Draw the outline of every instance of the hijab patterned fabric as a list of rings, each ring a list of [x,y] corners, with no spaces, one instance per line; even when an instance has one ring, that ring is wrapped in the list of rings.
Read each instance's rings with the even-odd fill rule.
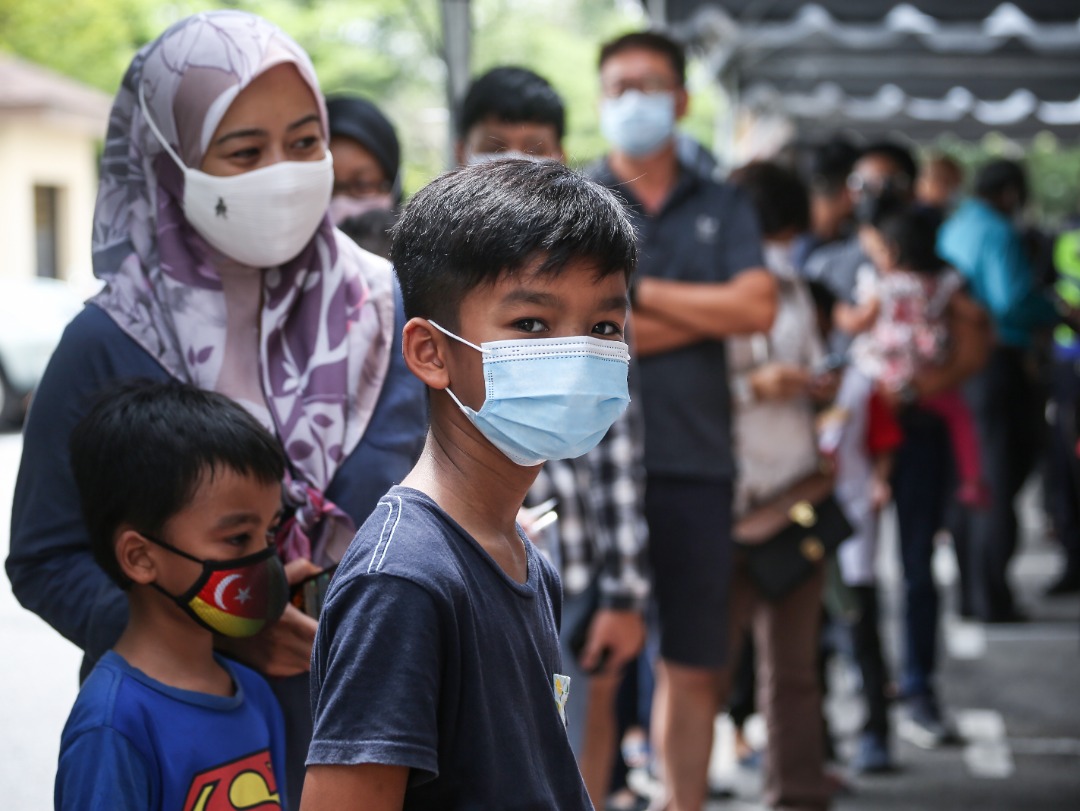
[[[216,252],[195,232],[183,215],[183,175],[151,132],[138,99],[141,86],[148,114],[188,167],[198,168],[213,134],[235,97],[266,69],[291,63],[313,92],[327,133],[325,108],[312,65],[304,51],[277,27],[254,15],[234,10],[201,13],[178,22],[137,54],[125,76],[111,112],[94,221],[93,260],[95,274],[106,285],[93,301],[176,378],[225,393],[242,403],[281,439],[294,473],[286,494],[299,500],[297,513],[312,516],[302,533],[291,533],[285,558],[317,553],[333,531],[327,524],[349,519],[321,496],[340,464],[357,445],[370,419],[388,369],[394,317],[390,266],[339,236],[325,217],[302,253],[284,265],[267,269],[245,268]]]

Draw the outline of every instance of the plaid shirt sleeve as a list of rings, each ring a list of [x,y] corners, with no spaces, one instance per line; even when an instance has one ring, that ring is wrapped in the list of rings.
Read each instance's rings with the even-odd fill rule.
[[[577,595],[597,581],[601,607],[625,610],[644,610],[650,591],[647,569],[647,527],[644,516],[643,418],[636,398],[594,449],[578,459],[547,461],[525,500],[527,505],[536,505],[552,497],[556,498],[557,523],[544,530],[538,541],[558,566],[566,595]]]

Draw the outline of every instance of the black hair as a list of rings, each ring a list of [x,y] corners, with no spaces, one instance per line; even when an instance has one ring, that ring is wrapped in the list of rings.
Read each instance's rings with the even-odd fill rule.
[[[843,190],[854,165],[860,155],[858,148],[849,140],[841,136],[837,136],[810,148],[807,161],[806,169],[811,189],[817,193],[832,196]]]
[[[903,269],[929,275],[937,275],[943,270],[944,264],[936,252],[937,233],[940,216],[922,207],[910,206],[886,210],[871,224],[897,252],[896,265]]]
[[[115,534],[126,523],[145,533],[159,537],[165,524],[191,501],[200,485],[217,471],[225,468],[268,484],[282,481],[287,461],[276,439],[239,405],[223,395],[180,382],[155,382],[139,380],[126,382],[104,392],[71,433],[69,445],[71,464],[94,559],[122,589],[130,586],[115,557]]]
[[[990,201],[994,200],[1005,192],[1012,191],[1016,193],[1020,202],[1026,201],[1028,192],[1027,178],[1023,167],[1017,162],[1005,159],[998,159],[990,162],[981,167],[977,172],[974,183],[974,192],[977,197]]]
[[[809,227],[809,198],[805,185],[794,172],[775,163],[766,161],[757,161],[746,165],[732,172],[728,178],[744,191],[757,213],[763,234],[767,238],[792,230],[803,232]]]
[[[602,68],[606,61],[612,57],[627,50],[647,50],[661,54],[669,60],[678,80],[679,86],[685,86],[686,78],[686,58],[683,46],[667,35],[656,31],[639,31],[625,34],[603,44],[599,52],[598,67]]]
[[[918,173],[918,165],[911,151],[895,141],[882,140],[870,143],[862,149],[859,156],[860,160],[867,157],[876,156],[883,157],[892,161],[900,168],[901,172],[907,179],[909,189],[913,189],[914,183]]]
[[[502,66],[490,70],[473,81],[462,103],[458,132],[460,138],[465,138],[473,126],[489,118],[493,118],[506,123],[530,123],[553,126],[561,142],[565,133],[565,106],[561,98],[548,81],[531,70],[512,66]]]
[[[327,97],[326,104],[330,136],[343,136],[351,139],[371,153],[389,181],[395,188],[395,196],[400,202],[400,143],[392,123],[374,103],[362,97],[343,94]]]
[[[838,298],[824,282],[816,279],[808,279],[806,283],[808,288],[815,308],[816,320],[820,336],[827,342],[833,326],[833,310]]]
[[[569,262],[584,261],[593,266],[598,279],[620,272],[628,279],[636,264],[635,234],[623,205],[611,190],[552,160],[501,160],[454,170],[434,180],[413,197],[392,232],[391,258],[400,281],[406,317],[432,318],[448,328],[456,330],[459,304],[468,292],[539,261],[537,272],[558,275]]]

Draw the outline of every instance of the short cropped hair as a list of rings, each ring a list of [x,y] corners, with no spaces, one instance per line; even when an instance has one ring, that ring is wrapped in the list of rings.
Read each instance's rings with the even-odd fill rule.
[[[202,483],[212,479],[217,470],[230,470],[268,484],[282,481],[287,463],[277,440],[242,407],[223,395],[180,382],[129,381],[106,391],[74,429],[69,444],[71,465],[94,558],[109,577],[124,589],[132,585],[119,566],[115,553],[115,533],[127,523],[141,532],[159,536],[166,522],[187,506]]]
[[[816,193],[832,196],[846,188],[847,180],[857,159],[861,156],[858,148],[847,139],[841,136],[837,136],[810,148],[806,167],[810,186]]]
[[[597,67],[602,68],[607,60],[627,50],[646,50],[661,54],[669,60],[681,87],[686,85],[686,55],[682,45],[667,35],[656,31],[641,31],[628,33],[607,42],[601,46]]]
[[[985,200],[993,200],[1006,191],[1012,191],[1016,193],[1021,201],[1026,201],[1028,194],[1028,185],[1024,168],[1017,162],[1005,159],[999,159],[990,162],[981,167],[977,172],[974,183],[974,192],[976,196]]]
[[[463,101],[459,124],[459,138],[465,138],[472,127],[490,117],[506,123],[529,123],[553,126],[560,142],[565,134],[565,107],[561,98],[548,81],[531,70],[512,66],[495,67],[476,79],[470,87]]]
[[[430,318],[451,329],[458,328],[458,309],[464,296],[480,286],[493,284],[505,274],[512,274],[539,260],[538,273],[558,275],[570,261],[583,261],[594,267],[598,279],[617,273],[629,278],[637,263],[634,231],[622,203],[609,189],[554,161],[510,159],[457,169],[436,179],[413,196],[392,233],[391,255],[401,286],[406,317]]]
[[[772,162],[758,161],[746,165],[732,172],[729,177],[730,181],[743,190],[756,212],[764,236],[768,238],[792,230],[799,232],[808,230],[810,218],[808,191],[795,172]]]
[[[890,160],[897,165],[908,180],[909,188],[913,189],[915,180],[918,174],[918,165],[911,151],[895,141],[881,140],[866,145],[862,150],[859,159],[874,156],[883,157]]]
[[[946,267],[936,252],[937,231],[940,217],[920,206],[908,206],[883,212],[872,224],[881,235],[897,252],[897,267],[931,276],[938,274]]]

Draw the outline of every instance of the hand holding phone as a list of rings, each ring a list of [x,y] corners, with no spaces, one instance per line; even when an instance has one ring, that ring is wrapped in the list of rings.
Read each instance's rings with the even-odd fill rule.
[[[327,590],[337,566],[336,564],[307,578],[292,586],[290,602],[306,614],[317,619],[321,610]]]

